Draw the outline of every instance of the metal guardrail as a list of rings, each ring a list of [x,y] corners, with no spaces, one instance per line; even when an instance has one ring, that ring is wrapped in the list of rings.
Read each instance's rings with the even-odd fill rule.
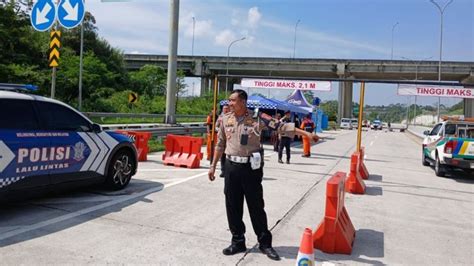
[[[98,117],[119,118],[164,118],[166,114],[161,114],[133,113],[117,113],[97,112],[84,112],[82,113],[88,117]],[[177,118],[175,119],[184,118],[201,118],[205,120],[207,116],[205,115],[186,115],[178,114],[174,116]]]
[[[164,137],[168,134],[182,135],[203,134],[207,132],[206,126],[202,124],[194,124],[190,123],[188,124],[178,125],[174,126],[166,125],[161,125],[153,124],[155,125],[139,124],[135,124],[129,125],[125,124],[119,125],[102,125],[103,130],[122,130],[135,131],[150,132],[153,137]]]

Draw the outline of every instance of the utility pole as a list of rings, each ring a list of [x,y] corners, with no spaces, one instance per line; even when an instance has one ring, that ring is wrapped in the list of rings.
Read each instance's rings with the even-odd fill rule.
[[[299,18],[295,25],[294,36],[294,40],[293,55],[293,59],[295,58],[296,44],[296,35],[297,27],[300,22],[300,20]]]
[[[442,7],[437,3],[433,0],[430,0],[431,3],[435,5],[438,9],[440,13],[440,39],[439,58],[438,81],[441,81],[441,70],[442,52],[443,32],[443,20],[444,12],[448,5],[452,3],[454,1],[452,0],[451,0]],[[440,120],[440,97],[438,97],[437,112],[437,122],[441,121]]]
[[[165,123],[170,124],[175,124],[176,122],[176,90],[177,90],[176,85],[177,59],[178,35],[179,6],[179,0],[170,0],[170,20],[169,49],[168,64],[167,83],[166,106],[166,110]]]
[[[84,26],[84,18],[81,23],[80,43],[80,57],[79,76],[79,85],[78,104],[78,110],[81,111],[82,107],[82,86],[83,66],[83,52]]]

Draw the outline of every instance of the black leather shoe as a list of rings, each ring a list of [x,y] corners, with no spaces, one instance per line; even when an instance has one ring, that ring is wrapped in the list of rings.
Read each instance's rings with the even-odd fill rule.
[[[286,164],[290,164],[290,161],[288,160],[287,159]]]
[[[265,248],[259,247],[259,248],[262,253],[267,255],[267,257],[273,260],[278,261],[280,260],[280,257],[276,251],[276,250],[271,247]]]
[[[224,249],[223,250],[223,254],[227,256],[232,255],[239,253],[244,252],[247,250],[245,246],[235,245],[230,245],[230,246]]]
[[[284,164],[283,163],[283,162],[280,158],[278,161],[278,163]]]
[[[222,174],[221,172],[220,177],[223,178],[225,177],[223,172]]]

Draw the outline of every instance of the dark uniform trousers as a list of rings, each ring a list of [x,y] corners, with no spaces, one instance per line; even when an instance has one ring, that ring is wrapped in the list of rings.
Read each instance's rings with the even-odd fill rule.
[[[221,173],[224,173],[225,171],[225,167],[226,155],[227,154],[223,153],[220,160],[221,164]]]
[[[230,230],[232,234],[232,244],[239,245],[245,244],[245,225],[242,220],[243,216],[243,212],[244,196],[247,203],[252,224],[254,231],[262,248],[271,247],[272,235],[268,229],[267,218],[264,208],[262,181],[263,175],[263,169],[252,170],[249,163],[242,164],[232,162],[226,159],[224,193],[225,193],[227,217]]]
[[[281,160],[283,155],[283,150],[285,147],[286,151],[286,158],[289,163],[290,159],[291,152],[290,150],[291,138],[282,136],[281,138],[279,147],[278,152],[278,159]]]

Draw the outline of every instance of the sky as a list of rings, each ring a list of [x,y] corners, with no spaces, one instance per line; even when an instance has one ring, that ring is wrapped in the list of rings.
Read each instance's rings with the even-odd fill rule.
[[[255,57],[274,57],[291,58],[294,52],[296,58],[367,59],[390,59],[393,43],[393,59],[402,60],[407,58],[413,60],[439,60],[440,16],[439,10],[428,0],[254,0],[180,0],[178,55],[191,55],[193,51],[193,17],[195,18],[194,43],[194,55],[226,56],[228,45],[234,40],[245,37],[246,39],[232,45],[230,56]],[[168,54],[170,0],[86,0],[86,8],[96,18],[99,35],[107,40],[110,44],[126,53],[161,54]],[[442,61],[474,61],[474,0],[454,0],[444,11],[443,44]],[[407,103],[407,97],[396,96],[396,85],[384,85],[368,84],[366,91],[366,103],[372,105],[396,103]],[[331,92],[316,92],[317,96],[324,100],[337,99],[338,86],[336,82]],[[189,93],[196,95],[200,89],[200,80],[187,79]],[[283,90],[271,92],[271,97],[280,98],[291,92]],[[437,98],[419,98],[418,103],[429,104],[436,102]],[[442,99],[442,104],[450,105],[457,103],[460,99]],[[354,100],[358,101],[358,86],[354,86]],[[449,0],[434,0],[442,6]],[[268,91],[264,90],[262,94],[267,95]]]

